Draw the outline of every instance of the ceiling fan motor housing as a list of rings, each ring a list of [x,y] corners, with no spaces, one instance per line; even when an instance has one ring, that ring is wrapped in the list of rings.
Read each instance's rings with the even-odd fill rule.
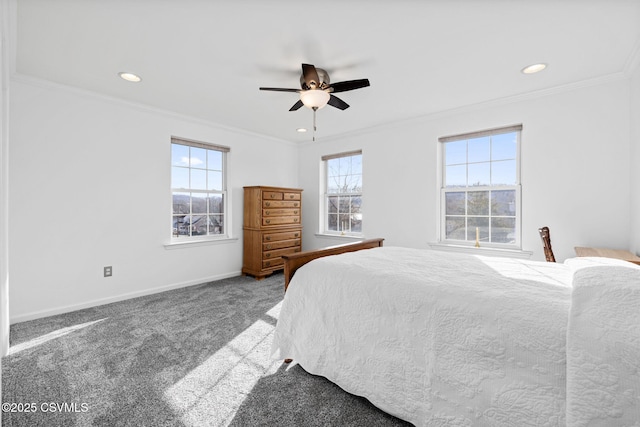
[[[327,71],[321,68],[315,68],[317,74],[320,81],[317,84],[317,88],[322,89],[328,87],[330,83],[330,79]],[[306,90],[311,89],[306,86],[304,75],[303,73],[300,78],[300,82],[301,88]]]

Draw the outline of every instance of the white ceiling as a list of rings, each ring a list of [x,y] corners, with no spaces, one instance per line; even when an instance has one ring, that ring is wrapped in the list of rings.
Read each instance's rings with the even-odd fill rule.
[[[332,82],[368,78],[372,86],[338,95],[352,107],[342,112],[329,106],[318,112],[318,138],[326,138],[465,106],[589,80],[625,74],[638,60],[640,45],[640,0],[489,0],[393,1],[189,0],[17,0],[15,72],[144,104],[271,137],[291,141],[309,141],[311,134],[298,134],[295,128],[312,126],[312,110],[287,111],[298,99],[295,93],[258,91],[259,86],[299,88],[300,63],[306,62],[328,70]],[[549,63],[547,70],[535,75],[523,75],[519,70],[535,61]],[[116,73],[127,70],[142,75],[143,81],[137,84],[122,81]]]

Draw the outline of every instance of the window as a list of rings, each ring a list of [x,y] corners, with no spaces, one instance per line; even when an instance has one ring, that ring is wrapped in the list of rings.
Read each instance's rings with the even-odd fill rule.
[[[172,234],[173,238],[193,237],[206,238],[207,236],[220,237],[227,235],[225,219],[227,215],[226,168],[226,155],[230,148],[205,143],[176,138],[171,138],[171,177],[172,199]]]
[[[322,157],[325,178],[324,183],[324,200],[322,216],[324,223],[324,231],[329,234],[362,234],[362,151],[357,151],[326,156]]]
[[[441,138],[442,150],[441,228],[440,241],[451,243],[474,245],[502,247],[520,247],[520,200],[519,151],[520,137],[522,125]]]

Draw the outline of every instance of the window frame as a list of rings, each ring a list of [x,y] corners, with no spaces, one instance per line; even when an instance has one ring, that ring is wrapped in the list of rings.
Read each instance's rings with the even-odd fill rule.
[[[443,137],[439,138],[439,183],[440,191],[438,212],[439,218],[438,243],[444,245],[470,247],[475,247],[476,243],[475,239],[469,240],[448,239],[446,235],[446,223],[447,219],[446,208],[446,194],[451,193],[462,192],[466,194],[484,191],[500,191],[504,190],[515,191],[515,226],[513,243],[505,243],[480,241],[480,247],[487,248],[515,250],[522,250],[522,235],[521,231],[522,219],[522,210],[521,195],[522,191],[521,176],[521,164],[522,124],[514,125]],[[506,134],[516,132],[515,185],[496,185],[468,186],[446,187],[446,143],[490,136]],[[465,214],[460,216],[465,217],[465,229],[469,234],[469,226],[467,222],[469,217],[487,217],[489,221],[489,226],[491,230],[491,220],[493,216],[490,209],[488,215],[469,215],[467,203],[465,203]],[[467,157],[465,165],[473,164],[478,162],[470,162]],[[490,158],[489,163],[494,162]]]
[[[361,186],[359,192],[347,192],[329,193],[329,169],[329,160],[356,156],[360,156],[362,166],[364,157],[362,150],[355,150],[351,151],[321,156],[320,200],[320,225],[320,234],[339,237],[354,237],[359,238],[363,236],[362,219],[360,219],[361,223],[361,231],[351,231],[351,222],[349,222],[349,231],[341,230],[330,230],[329,221],[329,197],[339,196],[348,197],[360,197],[360,214],[362,214],[363,196],[363,178],[364,172],[362,167],[360,172],[361,178]]]
[[[231,148],[221,145],[172,136],[170,143],[170,194],[171,202],[170,215],[171,231],[170,240],[172,244],[179,243],[202,242],[210,242],[231,239],[230,202],[228,192],[228,154]],[[205,189],[197,189],[191,188],[191,183],[189,183],[189,188],[173,187],[173,173],[174,169],[173,158],[173,149],[174,145],[180,145],[192,148],[198,148],[208,150],[217,151],[221,153],[221,190]],[[209,234],[209,230],[207,225],[207,234],[201,235],[183,235],[176,232],[176,227],[173,226],[175,215],[173,198],[175,193],[204,194],[202,195],[211,194],[220,195],[222,199],[222,229],[221,233]],[[189,201],[189,215],[204,215],[208,218],[211,215],[218,215],[217,212],[213,214],[209,212],[209,203],[206,203],[207,208],[207,212],[203,214],[193,214],[193,202]],[[206,167],[201,170],[209,171],[215,170]],[[192,165],[184,168],[191,172]]]

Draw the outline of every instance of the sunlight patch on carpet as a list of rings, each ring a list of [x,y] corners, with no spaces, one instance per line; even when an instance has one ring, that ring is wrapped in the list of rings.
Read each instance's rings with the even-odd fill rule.
[[[63,328],[22,343],[10,347],[9,350],[8,355],[13,355],[17,353],[43,344],[49,341],[62,337],[71,333],[77,331],[106,320],[107,318],[97,320]]]
[[[185,427],[192,427],[206,425],[225,425],[229,423],[255,385],[261,377],[275,373],[282,362],[272,360],[270,355],[274,326],[262,320],[258,320],[178,382],[165,391],[164,396],[169,405],[179,414]],[[277,308],[278,304],[267,313]]]

